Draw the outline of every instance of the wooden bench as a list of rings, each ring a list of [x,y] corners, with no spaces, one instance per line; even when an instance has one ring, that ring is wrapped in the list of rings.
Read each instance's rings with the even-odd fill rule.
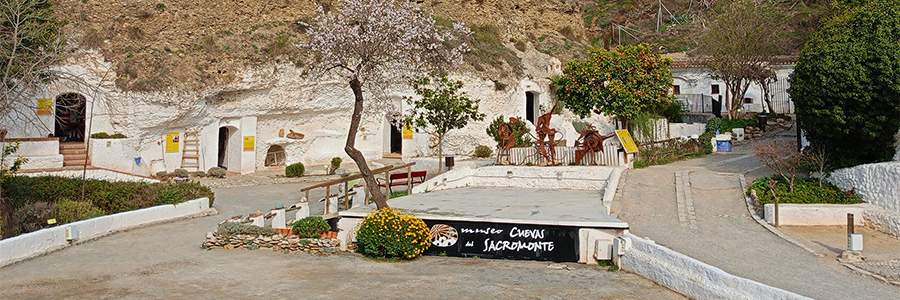
[[[393,193],[391,186],[406,186],[409,180],[412,180],[412,184],[419,184],[425,181],[427,171],[414,171],[410,173],[405,172],[390,174],[389,177],[388,187],[389,193]],[[378,179],[379,183],[379,187],[385,187],[385,183]],[[408,178],[409,174],[412,178]]]

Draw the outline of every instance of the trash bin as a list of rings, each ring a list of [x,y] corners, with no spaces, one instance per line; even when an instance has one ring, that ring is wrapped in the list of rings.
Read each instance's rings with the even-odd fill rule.
[[[448,169],[452,169],[452,166],[453,168],[455,164],[453,155],[448,155],[446,156],[445,157],[445,165]]]
[[[762,131],[766,131],[767,123],[767,115],[765,114],[759,114],[757,117],[758,121],[758,125]]]
[[[716,143],[717,152],[731,152],[731,150],[732,146],[731,141],[721,141],[721,140]]]

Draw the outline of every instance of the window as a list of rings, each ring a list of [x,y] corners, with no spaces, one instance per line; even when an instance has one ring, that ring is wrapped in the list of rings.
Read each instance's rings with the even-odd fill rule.
[[[719,94],[720,92],[719,86],[718,84],[714,84],[712,85],[711,86],[711,94]]]
[[[680,87],[679,85],[673,85],[673,95],[677,95],[681,94]]]
[[[753,103],[753,98],[744,98],[744,102],[745,104],[749,104]]]

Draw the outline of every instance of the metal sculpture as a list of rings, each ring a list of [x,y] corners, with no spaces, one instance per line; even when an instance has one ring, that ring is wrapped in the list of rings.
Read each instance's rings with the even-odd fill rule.
[[[575,142],[575,147],[577,148],[575,151],[576,158],[575,159],[575,163],[580,163],[586,154],[590,154],[590,160],[589,164],[595,164],[594,157],[596,152],[603,152],[603,142],[607,139],[616,136],[615,134],[604,136],[599,133],[593,125],[590,125],[588,129],[583,130],[578,138]]]
[[[555,147],[557,143],[554,136],[559,132],[555,129],[550,127],[550,121],[552,116],[552,112],[556,110],[557,104],[555,104],[549,111],[538,118],[536,124],[536,129],[538,142],[537,147],[542,156],[547,160],[549,165],[557,165]],[[549,147],[549,154],[546,148]]]
[[[520,122],[518,119],[513,117],[509,117],[509,122],[505,122],[501,123],[498,127],[498,133],[501,138],[500,148],[498,152],[497,161],[499,163],[501,163],[501,157],[505,156],[509,157],[509,150],[516,145],[516,141],[518,137],[522,135],[522,133],[520,130],[516,130],[514,125]],[[509,161],[507,158],[507,162]]]

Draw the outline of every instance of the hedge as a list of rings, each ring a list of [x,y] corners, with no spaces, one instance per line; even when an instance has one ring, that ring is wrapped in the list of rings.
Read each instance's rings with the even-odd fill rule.
[[[796,177],[794,185],[794,192],[790,193],[787,180],[780,176],[774,174],[773,178],[777,181],[775,188],[775,192],[779,199],[779,203],[809,204],[814,203],[843,204],[854,204],[864,202],[858,195],[844,191],[830,183],[824,182],[820,185],[817,179],[806,177]],[[762,177],[753,181],[750,190],[755,190],[759,198],[759,202],[763,204],[774,203],[774,200],[768,190],[768,177]]]
[[[165,204],[174,204],[202,197],[209,197],[211,206],[214,201],[214,194],[209,188],[193,182],[161,183],[127,182],[115,182],[89,179],[85,182],[85,199],[94,206],[103,210],[106,214],[110,214]],[[56,202],[66,199],[79,199],[81,195],[82,179],[50,176],[35,177],[18,176],[11,176],[2,181],[4,194],[16,209],[30,203],[41,201]]]

